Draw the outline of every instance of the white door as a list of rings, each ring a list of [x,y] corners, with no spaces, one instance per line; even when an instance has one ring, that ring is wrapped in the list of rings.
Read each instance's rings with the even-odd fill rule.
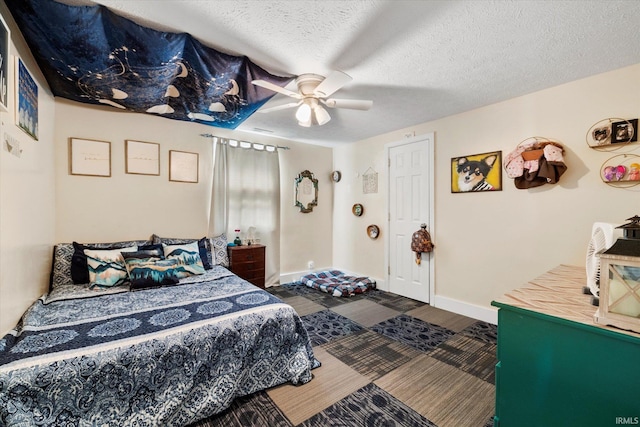
[[[431,254],[423,253],[420,266],[415,262],[416,258],[415,254],[411,249],[412,234],[419,229],[421,224],[427,224],[427,229],[433,238],[432,224],[433,160],[433,134],[429,134],[387,145],[389,172],[388,188],[389,202],[388,266],[389,288],[390,292],[424,302],[429,303],[430,299],[431,261]]]

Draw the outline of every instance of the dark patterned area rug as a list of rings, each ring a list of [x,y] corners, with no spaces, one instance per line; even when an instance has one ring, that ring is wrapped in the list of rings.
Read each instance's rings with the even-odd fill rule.
[[[369,384],[350,394],[298,425],[306,427],[338,426],[345,427],[376,426],[399,426],[451,427],[437,425],[376,385],[373,382],[419,356],[427,355],[493,385],[495,377],[497,326],[479,320],[458,333],[441,326],[409,316],[406,312],[425,305],[424,303],[378,290],[374,290],[352,297],[335,297],[297,283],[268,288],[269,292],[282,299],[303,297],[324,309],[301,317],[314,347],[321,347],[331,355],[370,380]],[[264,390],[235,400],[229,409],[191,426],[193,427],[217,426],[232,427],[295,427]],[[365,299],[397,311],[399,315],[366,328],[349,318],[349,302]],[[493,419],[477,420],[467,426],[454,427],[492,427]],[[340,307],[340,314],[333,311],[335,307]]]
[[[373,331],[399,341],[424,352],[429,352],[455,334],[454,332],[440,326],[431,324],[415,318],[403,314],[391,319],[380,323],[370,328]]]
[[[303,322],[311,340],[312,346],[316,346],[324,344],[338,338],[352,334],[359,331],[363,330],[363,327],[343,316],[329,310],[325,310],[301,317]]]
[[[342,426],[365,426],[404,427],[437,427],[437,426],[372,383],[360,389],[318,414],[303,422],[300,426],[309,427]]]

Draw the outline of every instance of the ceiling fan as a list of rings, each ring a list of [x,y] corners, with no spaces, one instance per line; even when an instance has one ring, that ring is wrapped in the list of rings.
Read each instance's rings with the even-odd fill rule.
[[[369,100],[335,99],[329,97],[353,79],[350,76],[340,71],[334,71],[326,78],[316,74],[301,74],[296,79],[298,92],[291,91],[264,80],[252,80],[253,84],[288,96],[296,99],[297,101],[262,109],[257,111],[264,113],[291,108],[299,107],[295,115],[300,126],[309,127],[313,125],[323,125],[330,121],[331,117],[322,105],[332,108],[342,108],[360,110],[367,110],[372,107],[373,101]]]

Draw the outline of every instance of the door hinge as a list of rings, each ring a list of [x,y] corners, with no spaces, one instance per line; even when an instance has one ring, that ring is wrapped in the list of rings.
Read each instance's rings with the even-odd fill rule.
[[[388,268],[388,274],[390,277],[391,270],[389,265]]]
[[[392,159],[388,158],[388,167],[391,167],[391,160]]]

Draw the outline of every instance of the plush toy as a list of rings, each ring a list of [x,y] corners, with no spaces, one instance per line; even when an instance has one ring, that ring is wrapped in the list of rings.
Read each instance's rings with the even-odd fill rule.
[[[603,175],[606,181],[611,181],[614,179],[615,173],[615,167],[613,166],[606,166],[603,171]]]
[[[623,165],[618,165],[616,166],[606,166],[603,171],[603,175],[606,181],[612,181],[614,180],[619,181],[623,179],[628,169]]]
[[[640,164],[636,163],[631,163],[628,178],[629,180],[636,181],[640,180]]]

